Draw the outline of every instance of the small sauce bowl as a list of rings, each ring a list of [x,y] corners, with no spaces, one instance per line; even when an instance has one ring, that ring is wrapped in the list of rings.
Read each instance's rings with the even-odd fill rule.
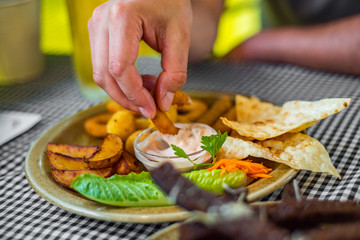
[[[140,133],[135,140],[134,145],[135,154],[138,160],[144,164],[144,165],[149,171],[160,166],[163,162],[171,162],[176,169],[181,172],[186,172],[195,166],[189,160],[181,157],[179,157],[174,154],[170,156],[164,156],[153,154],[151,154],[141,150],[139,146],[151,133],[158,131],[156,127],[147,129]],[[187,154],[194,163],[199,164],[210,163],[212,159],[210,154],[206,150],[201,149],[201,150]],[[212,134],[216,134],[216,131],[208,125],[197,123],[188,123],[186,124],[182,123],[178,123],[174,125],[180,128],[185,125],[192,124],[194,128],[198,126],[204,127],[210,130]]]

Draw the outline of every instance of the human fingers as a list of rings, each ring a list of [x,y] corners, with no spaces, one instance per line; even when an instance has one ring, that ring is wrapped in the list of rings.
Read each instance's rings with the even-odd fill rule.
[[[136,106],[144,116],[150,118],[154,117],[156,110],[154,99],[149,92],[144,86],[141,76],[135,66],[136,59],[138,54],[139,43],[142,37],[142,23],[141,18],[138,18],[134,12],[133,6],[125,2],[119,2],[116,4],[112,5],[109,14],[109,50],[109,64],[108,68],[109,72],[130,102]]]
[[[156,101],[159,107],[162,111],[166,111],[170,108],[175,92],[185,84],[187,75],[187,71],[188,55],[190,44],[190,26],[183,26],[179,32],[179,27],[170,28],[165,37],[163,41],[163,46],[161,64],[163,71],[159,76],[156,85]]]
[[[91,18],[88,23],[89,36],[93,69],[93,78],[96,83],[106,91],[109,96],[124,107],[130,110],[134,111],[138,111],[138,108],[127,99],[125,95],[112,77],[108,71],[108,55],[109,49],[108,41],[109,43],[108,32],[104,16],[107,6],[104,4],[96,8]]]

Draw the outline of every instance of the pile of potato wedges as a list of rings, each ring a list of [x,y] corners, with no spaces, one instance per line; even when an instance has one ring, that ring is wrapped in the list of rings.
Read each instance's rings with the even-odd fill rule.
[[[123,149],[123,143],[120,137],[115,134],[107,134],[101,146],[85,146],[49,143],[47,146],[47,154],[51,168],[51,172],[54,179],[65,187],[69,187],[76,177],[84,173],[96,174],[103,177],[109,177],[115,174],[123,175],[132,172],[140,173],[144,168],[139,161],[136,160],[133,156]]]

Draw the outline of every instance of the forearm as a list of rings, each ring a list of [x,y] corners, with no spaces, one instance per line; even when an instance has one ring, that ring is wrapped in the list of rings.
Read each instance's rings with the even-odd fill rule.
[[[307,67],[329,71],[347,73],[360,75],[360,33],[359,29],[360,23],[360,15],[356,15],[348,18],[326,24],[309,27],[295,27],[264,31],[251,38],[228,54],[227,58],[233,60],[241,58],[256,60],[275,61],[295,64]]]
[[[224,0],[191,0],[192,5],[193,19],[191,34],[191,43],[189,55],[189,61],[194,62],[202,59],[212,51],[213,45],[216,39],[219,19],[223,10]]]

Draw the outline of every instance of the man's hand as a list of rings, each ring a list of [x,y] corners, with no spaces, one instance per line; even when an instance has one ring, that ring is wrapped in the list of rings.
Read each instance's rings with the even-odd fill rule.
[[[360,24],[360,13],[353,16],[319,25],[303,27],[289,27],[269,30],[265,30],[252,37],[233,49],[224,59],[232,61],[237,61],[242,59],[271,61],[289,63],[327,71],[344,73],[360,75],[360,69],[359,65],[360,59],[359,49],[360,43],[360,32],[358,31]]]
[[[88,24],[93,68],[94,81],[107,92],[110,97],[128,109],[141,112],[145,116],[152,119],[155,115],[156,106],[153,98],[148,90],[155,86],[155,99],[161,110],[166,111],[171,105],[175,91],[185,84],[187,73],[188,54],[190,43],[190,32],[192,20],[191,5],[189,0],[111,0],[96,8]],[[161,64],[163,71],[158,78],[150,75],[140,75],[135,66],[140,40],[144,40],[148,45],[162,55]]]

